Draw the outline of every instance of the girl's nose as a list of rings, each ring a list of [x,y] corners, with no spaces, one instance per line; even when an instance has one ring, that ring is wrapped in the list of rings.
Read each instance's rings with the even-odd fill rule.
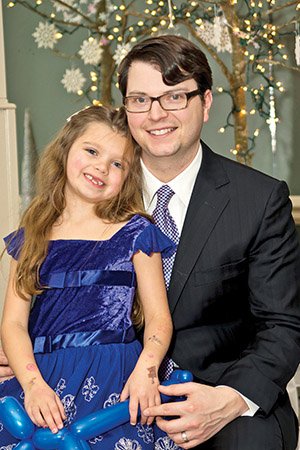
[[[108,172],[108,166],[105,161],[99,161],[95,166],[96,170],[97,170],[102,173],[105,174],[109,173]]]

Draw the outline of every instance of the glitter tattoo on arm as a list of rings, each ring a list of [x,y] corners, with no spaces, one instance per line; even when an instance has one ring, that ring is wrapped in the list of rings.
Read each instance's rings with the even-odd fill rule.
[[[26,365],[26,369],[30,371],[37,371],[37,367],[34,363],[30,363]]]
[[[148,372],[148,378],[151,378],[152,380],[152,384],[154,384],[154,380],[156,377],[156,370],[155,366],[151,366],[153,367],[147,368]]]
[[[154,335],[150,337],[149,336],[148,340],[157,344],[162,345],[162,343],[160,339],[158,338],[156,338],[158,337]]]

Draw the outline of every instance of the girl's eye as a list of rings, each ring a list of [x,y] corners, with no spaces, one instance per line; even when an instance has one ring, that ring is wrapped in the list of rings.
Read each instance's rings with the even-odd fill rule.
[[[120,169],[122,169],[123,168],[122,163],[118,162],[119,161],[114,161],[113,164],[114,166]]]
[[[97,155],[97,151],[91,148],[87,148],[86,151],[92,155]]]

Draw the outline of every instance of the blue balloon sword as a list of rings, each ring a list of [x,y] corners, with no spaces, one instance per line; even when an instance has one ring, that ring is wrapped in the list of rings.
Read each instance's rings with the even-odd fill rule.
[[[21,441],[15,446],[15,450],[33,450],[37,449],[46,450],[89,450],[90,447],[86,441],[92,438],[100,435],[128,422],[130,417],[129,410],[129,400],[118,403],[108,408],[102,409],[85,417],[73,422],[71,425],[60,430],[55,434],[48,429],[36,428],[32,422],[21,404],[13,397],[6,396],[0,399],[0,419],[4,427],[11,435]],[[177,384],[192,381],[193,378],[191,373],[187,371],[176,370],[172,374],[169,380],[163,381],[163,385]],[[163,403],[174,401],[183,400],[185,397],[172,397],[161,394],[161,399]]]

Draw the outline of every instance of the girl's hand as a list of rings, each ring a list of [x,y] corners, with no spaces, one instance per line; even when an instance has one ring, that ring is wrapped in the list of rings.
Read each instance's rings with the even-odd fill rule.
[[[53,390],[48,385],[44,380],[38,380],[34,378],[28,383],[28,387],[24,389],[25,397],[24,406],[30,418],[35,425],[45,428],[48,426],[53,433],[57,433],[59,429],[63,429],[63,422],[66,418],[64,408],[59,398]]]
[[[125,401],[129,396],[129,403],[130,421],[131,425],[136,425],[137,421],[138,411],[140,409],[141,416],[140,421],[142,425],[146,424],[149,425],[153,423],[155,417],[145,417],[142,412],[143,412],[147,406],[161,405],[161,398],[158,390],[159,382],[156,366],[148,367],[144,367],[137,365],[136,367],[128,379],[121,394],[120,401]]]

